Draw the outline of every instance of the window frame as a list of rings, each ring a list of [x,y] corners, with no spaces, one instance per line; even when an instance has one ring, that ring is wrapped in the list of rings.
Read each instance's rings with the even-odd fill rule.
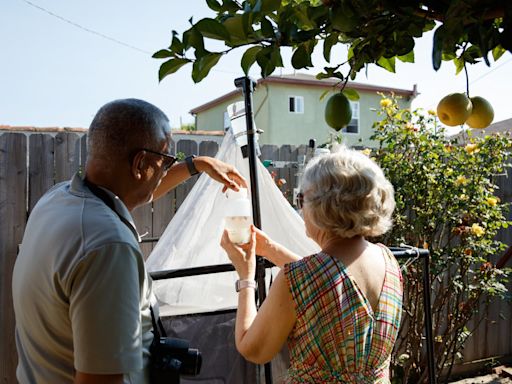
[[[288,98],[288,113],[295,114],[304,114],[305,107],[304,106],[304,97],[302,96],[289,95]],[[293,98],[294,102],[294,111],[290,110],[291,105],[290,103]],[[297,111],[297,105],[301,106],[301,110]],[[302,102],[298,103],[297,104],[297,100],[299,100]]]
[[[351,108],[352,112],[352,117],[351,122],[356,119],[357,126],[356,124],[357,132],[351,132],[347,131],[347,129],[350,124],[343,128],[342,131],[344,134],[353,135],[359,135],[360,133],[360,105],[359,101],[349,101],[350,103]]]

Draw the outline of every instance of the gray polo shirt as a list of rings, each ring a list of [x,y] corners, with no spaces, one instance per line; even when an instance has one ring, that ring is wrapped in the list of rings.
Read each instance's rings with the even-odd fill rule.
[[[147,383],[148,349],[153,337],[149,305],[156,302],[151,290],[151,279],[146,270],[131,216],[125,205],[112,192],[106,191],[114,200],[116,213],[86,187],[79,176],[75,175],[72,180],[55,186],[42,197],[30,215],[13,273],[13,299],[16,318],[16,344],[19,358],[17,377],[20,383],[72,383],[75,370],[95,374],[107,374],[124,373],[126,383]],[[121,221],[118,214],[131,223],[131,229]]]

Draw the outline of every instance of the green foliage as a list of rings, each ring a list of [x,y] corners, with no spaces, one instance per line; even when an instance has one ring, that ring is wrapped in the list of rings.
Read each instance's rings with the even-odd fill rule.
[[[384,97],[381,101],[381,109],[377,111],[382,120],[375,123],[373,138],[379,145],[370,155],[380,164],[395,189],[396,206],[393,229],[378,241],[391,245],[406,244],[430,250],[431,258],[432,305],[433,313],[436,361],[438,372],[451,367],[460,356],[464,344],[472,332],[469,321],[478,310],[483,299],[505,295],[508,270],[497,268],[493,263],[506,247],[495,238],[498,232],[510,225],[505,216],[510,204],[499,200],[496,180],[506,174],[512,142],[509,136],[497,135],[475,138],[468,134],[467,143],[459,143],[446,138],[444,130],[438,123],[434,112],[401,110],[394,97]],[[424,316],[422,302],[422,276],[420,263],[411,263],[404,271],[405,301],[401,332],[395,354],[394,371],[400,382],[420,383],[426,376],[425,350],[422,337],[424,333]]]
[[[291,65],[297,69],[313,67],[312,54],[319,41],[323,41],[323,56],[330,64],[332,47],[343,45],[348,46],[348,56],[344,59],[338,57],[319,74],[319,78],[334,77],[343,80],[347,78],[354,79],[357,73],[369,64],[376,64],[394,73],[397,59],[404,62],[414,62],[414,39],[435,28],[433,41],[432,64],[437,71],[443,60],[454,61],[458,73],[465,63],[472,64],[483,60],[490,66],[489,53],[497,61],[505,51],[512,51],[512,2],[499,0],[472,0],[426,1],[405,0],[395,1],[369,0],[247,0],[243,1],[227,0],[205,0],[214,17],[200,19],[196,24],[190,19],[191,27],[179,37],[177,31],[172,31],[172,41],[170,46],[155,53],[152,57],[168,60],[161,65],[159,76],[160,80],[188,63],[193,62],[192,77],[195,82],[201,81],[217,63],[221,56],[239,47],[247,47],[240,64],[246,75],[254,62],[259,65],[263,78],[269,75],[277,68],[283,66],[280,52],[283,47],[292,47]],[[205,39],[221,40],[227,48],[219,52],[211,52],[205,46]],[[341,67],[348,63],[349,69],[347,74],[341,73]]]
[[[194,123],[189,123],[191,124],[182,124],[179,129],[182,130],[190,132],[196,131],[197,129],[197,128]]]

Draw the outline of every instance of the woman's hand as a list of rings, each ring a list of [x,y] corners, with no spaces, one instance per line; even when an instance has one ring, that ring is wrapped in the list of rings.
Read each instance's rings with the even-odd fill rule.
[[[251,232],[250,242],[246,245],[245,244],[246,249],[236,245],[230,241],[227,230],[224,231],[221,241],[221,245],[227,253],[238,274],[240,279],[245,280],[245,279],[254,280],[255,276],[256,262],[256,234],[253,228]]]
[[[255,249],[256,255],[261,256],[267,258],[271,255],[271,250],[274,245],[273,240],[264,232],[253,225],[251,225],[251,233],[255,233],[256,237],[256,247]],[[246,251],[248,251],[251,243],[247,243],[239,246]]]
[[[264,232],[252,225],[251,228],[251,232],[255,234],[256,245],[255,250],[256,255],[261,256],[272,262],[272,263],[281,268],[287,263],[293,262],[301,259],[302,258],[273,240]],[[240,246],[240,248],[248,252],[252,244],[248,243]]]
[[[237,191],[242,187],[247,189],[247,183],[245,179],[238,171],[235,167],[231,165],[214,158],[206,156],[199,156],[194,159],[194,165],[198,171],[206,173],[213,179],[224,185],[222,192],[225,192],[228,188]]]

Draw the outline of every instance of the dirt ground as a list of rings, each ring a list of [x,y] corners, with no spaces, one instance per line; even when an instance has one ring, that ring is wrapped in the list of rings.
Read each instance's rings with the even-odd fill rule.
[[[505,378],[495,374],[491,374],[493,375],[489,375],[472,378],[465,379],[454,382],[449,383],[451,384],[512,384],[512,379],[508,378]]]
[[[495,374],[490,374],[476,377],[463,379],[458,381],[451,382],[450,384],[512,384],[512,376],[505,373],[498,374],[494,373]]]

